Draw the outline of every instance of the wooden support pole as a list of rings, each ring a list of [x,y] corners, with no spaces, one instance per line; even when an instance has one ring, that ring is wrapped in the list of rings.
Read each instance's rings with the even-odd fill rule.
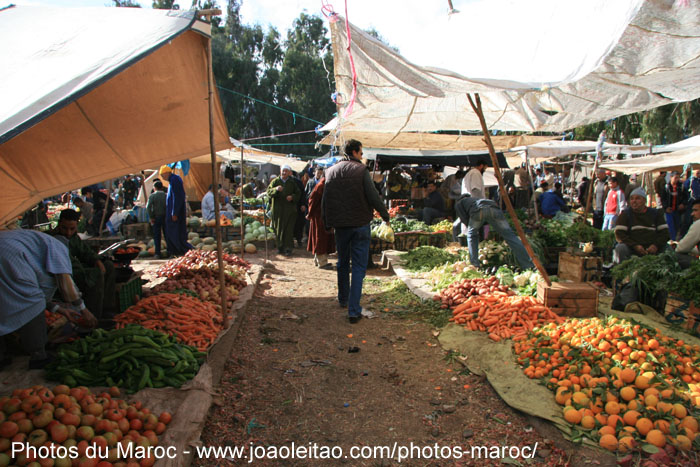
[[[222,237],[220,217],[220,203],[218,177],[218,173],[216,163],[216,152],[214,132],[214,117],[213,74],[211,37],[207,42],[208,93],[209,135],[210,153],[211,157],[212,187],[214,200],[215,216],[215,227],[217,247],[217,260],[219,272],[219,281],[221,304],[221,310],[224,328],[228,327],[228,311],[226,293],[225,268],[223,258]],[[212,15],[221,14],[220,10],[199,10],[198,15],[205,16],[209,22]]]
[[[245,229],[243,213],[244,207],[244,196],[243,192],[244,180],[244,150],[243,145],[241,145],[240,166],[240,201],[241,223],[240,227],[241,229],[241,250],[240,255],[242,259],[244,257],[245,249],[244,235]]]
[[[539,217],[537,204],[536,199],[536,195],[535,193],[537,188],[535,183],[535,179],[533,178],[532,173],[531,167],[529,159],[529,155],[526,148],[525,154],[526,160],[526,169],[528,173],[528,177],[531,181],[532,195],[532,200],[534,208],[535,216],[535,221],[539,223]]]
[[[501,194],[504,199],[506,206],[516,228],[518,235],[536,267],[542,276],[548,286],[551,286],[551,281],[545,269],[532,249],[519,221],[511,202],[507,194],[500,170],[496,154],[483,113],[479,94],[475,92],[475,99],[473,100],[471,95],[467,94],[469,102],[480,121],[484,135],[484,141],[488,147],[494,170],[494,173],[498,182]]]
[[[113,184],[112,186],[112,179],[109,180],[107,198],[104,206],[103,213],[97,234],[98,237],[101,237],[102,231],[106,222],[106,215],[111,197]]]
[[[591,179],[589,186],[587,197],[586,205],[584,213],[584,222],[586,222],[590,211],[593,193],[595,189],[595,183],[597,179],[598,163],[599,159],[602,158],[602,153],[596,152],[596,157],[593,168]]]

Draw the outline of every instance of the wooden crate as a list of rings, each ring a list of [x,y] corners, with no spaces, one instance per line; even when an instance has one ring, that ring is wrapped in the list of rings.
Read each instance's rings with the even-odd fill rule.
[[[151,236],[151,229],[149,223],[134,223],[134,224],[123,225],[123,233],[126,238],[133,238],[137,240],[145,240]]]
[[[560,283],[554,282],[551,286],[547,286],[545,281],[538,282],[537,293],[537,297],[547,306],[560,316],[581,317],[596,317],[598,309],[598,290],[589,283]]]
[[[581,282],[598,281],[601,279],[602,263],[602,258],[599,256],[591,256],[580,254],[571,253],[564,251],[559,253],[558,272],[558,277],[562,280],[566,280],[574,282]]]
[[[696,335],[700,333],[700,308],[693,302],[673,294],[669,294],[666,301],[664,312],[665,319],[670,323],[678,325],[690,331]]]

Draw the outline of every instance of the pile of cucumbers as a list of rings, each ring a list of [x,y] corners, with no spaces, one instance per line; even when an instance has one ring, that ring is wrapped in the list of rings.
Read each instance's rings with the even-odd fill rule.
[[[121,329],[109,330],[97,329],[87,336],[67,344],[63,344],[58,349],[56,359],[46,367],[47,377],[72,387],[79,386],[116,386],[132,393],[147,387],[158,388],[169,386],[178,387],[195,376],[206,354],[190,346],[184,345],[171,336],[136,325],[128,325]]]

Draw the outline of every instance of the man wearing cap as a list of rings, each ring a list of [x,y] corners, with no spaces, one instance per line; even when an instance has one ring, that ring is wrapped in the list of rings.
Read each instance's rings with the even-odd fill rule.
[[[646,192],[641,187],[631,191],[629,205],[619,216],[614,230],[616,239],[618,243],[615,247],[613,254],[613,263],[618,264],[634,255],[640,256],[653,255],[660,253],[666,246],[669,239],[668,228],[663,211],[646,206]]]
[[[668,226],[671,240],[676,240],[680,230],[680,223],[681,215],[685,210],[687,203],[687,195],[684,191],[680,180],[680,176],[678,172],[672,172],[670,181],[667,185],[662,199],[662,205],[666,214],[666,219]]]
[[[179,256],[184,254],[193,247],[187,242],[186,211],[186,198],[182,178],[172,172],[172,170],[169,166],[165,165],[159,169],[159,175],[169,183],[166,198],[165,233],[168,254],[171,256]]]
[[[271,201],[271,225],[275,233],[278,250],[279,253],[288,256],[292,254],[294,243],[294,230],[297,217],[297,206],[302,194],[297,184],[292,178],[292,168],[288,165],[281,166],[281,175],[273,180],[270,184],[267,190],[267,194]]]

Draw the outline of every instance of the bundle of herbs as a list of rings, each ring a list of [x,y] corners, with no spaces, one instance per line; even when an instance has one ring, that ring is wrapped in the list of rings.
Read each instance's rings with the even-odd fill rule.
[[[677,279],[672,282],[669,286],[669,291],[683,298],[694,302],[696,306],[700,303],[700,261],[694,261],[691,266],[678,274]]]
[[[620,281],[629,280],[629,283],[638,291],[640,300],[645,303],[650,303],[659,291],[670,290],[672,286],[678,282],[681,270],[675,255],[673,251],[667,250],[662,253],[657,255],[648,255],[640,257],[634,257],[614,267],[611,271],[612,277],[616,280]]]
[[[459,256],[449,253],[443,249],[431,246],[421,246],[406,253],[401,256],[404,261],[404,268],[411,271],[420,272],[426,272],[431,270],[437,266],[443,265],[446,263],[453,263],[459,260]]]

